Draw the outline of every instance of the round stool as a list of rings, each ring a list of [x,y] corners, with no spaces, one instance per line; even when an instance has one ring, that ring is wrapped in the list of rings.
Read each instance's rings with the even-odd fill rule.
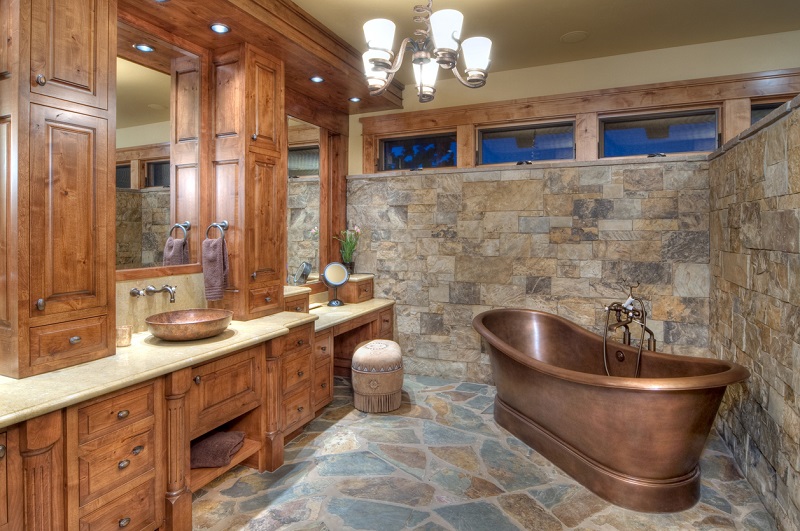
[[[375,413],[389,412],[399,408],[401,404],[401,392],[403,380],[402,354],[399,345],[395,341],[379,339],[360,343],[356,348],[352,360],[351,371],[354,394],[354,407],[362,412]]]

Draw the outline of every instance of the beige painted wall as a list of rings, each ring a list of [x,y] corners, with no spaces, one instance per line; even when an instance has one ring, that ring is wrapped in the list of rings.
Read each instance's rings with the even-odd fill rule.
[[[116,148],[122,148],[168,142],[170,141],[170,121],[156,123],[119,129],[116,132]]]
[[[472,90],[462,86],[448,73],[444,73],[437,84],[436,97],[432,103],[421,104],[416,100],[416,88],[410,85],[404,92],[404,110],[354,115],[350,116],[349,159],[349,174],[362,174],[362,143],[360,117],[423,110],[445,107],[609,88],[800,67],[800,56],[796,53],[800,46],[800,30],[762,36],[671,48],[501,72],[491,73],[484,88]]]

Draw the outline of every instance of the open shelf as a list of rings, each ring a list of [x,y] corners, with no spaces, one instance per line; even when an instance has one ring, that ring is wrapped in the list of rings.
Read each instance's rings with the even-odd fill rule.
[[[226,466],[213,468],[199,468],[191,469],[189,481],[190,490],[194,492],[242,462],[246,459],[260,450],[261,444],[257,441],[249,439],[245,439],[241,448],[232,458],[230,463]]]

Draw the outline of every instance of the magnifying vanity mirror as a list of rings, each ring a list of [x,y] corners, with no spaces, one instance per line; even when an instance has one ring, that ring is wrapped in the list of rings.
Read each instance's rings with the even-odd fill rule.
[[[301,283],[318,281],[319,271],[320,199],[320,128],[292,117],[287,117],[288,145],[287,224],[287,268],[289,272],[305,271],[307,263],[311,269],[304,275],[290,274],[287,283],[295,285]]]
[[[323,272],[322,278],[325,284],[333,289],[333,297],[326,305],[335,307],[344,305],[343,301],[339,300],[337,296],[337,288],[348,282],[349,276],[349,272],[343,264],[338,262],[332,262],[326,266]]]

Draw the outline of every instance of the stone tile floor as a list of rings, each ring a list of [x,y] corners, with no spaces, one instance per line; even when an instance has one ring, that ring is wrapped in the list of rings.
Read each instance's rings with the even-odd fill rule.
[[[193,508],[194,530],[366,530],[387,531],[410,529],[424,531],[457,530],[480,531],[585,529],[590,530],[775,529],[775,524],[737,468],[726,447],[715,433],[710,438],[702,459],[702,498],[695,507],[680,513],[660,515],[637,513],[613,506],[588,491],[492,421],[494,387],[425,377],[405,376],[403,407],[387,415],[365,414],[353,409],[349,380],[337,379],[334,402],[285,449],[287,463],[274,473],[261,473],[239,466],[196,493]]]

